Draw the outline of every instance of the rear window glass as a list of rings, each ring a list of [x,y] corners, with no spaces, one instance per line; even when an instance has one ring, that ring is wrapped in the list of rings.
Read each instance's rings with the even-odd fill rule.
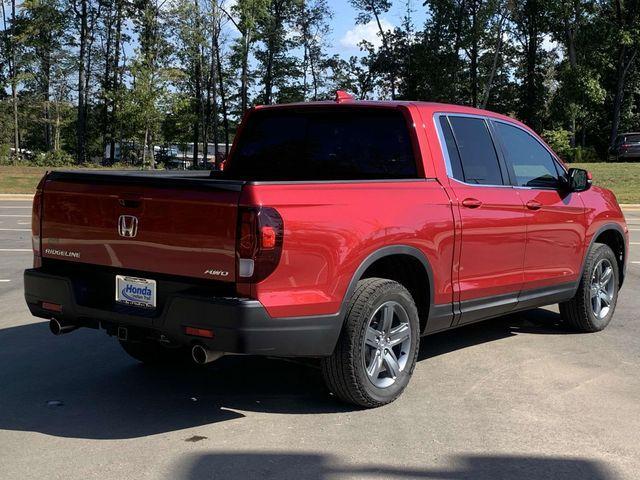
[[[393,179],[417,178],[418,174],[406,120],[400,111],[393,110],[352,108],[346,109],[329,108],[323,109],[309,109],[301,110],[265,110],[252,113],[240,136],[238,145],[224,172],[226,178],[266,181]]]
[[[494,145],[484,118],[449,116],[450,122],[461,162],[465,182],[473,184],[496,185],[503,185],[503,180]]]
[[[629,143],[640,143],[640,134],[633,134],[631,135],[626,135],[624,139],[624,142]]]

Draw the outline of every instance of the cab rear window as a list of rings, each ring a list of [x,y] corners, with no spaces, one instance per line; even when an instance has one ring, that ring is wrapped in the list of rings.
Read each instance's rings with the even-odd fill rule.
[[[407,123],[401,111],[389,109],[352,108],[315,108],[259,110],[251,115],[241,133],[237,147],[225,170],[225,177],[235,179],[262,181],[364,180],[375,179],[409,179],[419,177]]]

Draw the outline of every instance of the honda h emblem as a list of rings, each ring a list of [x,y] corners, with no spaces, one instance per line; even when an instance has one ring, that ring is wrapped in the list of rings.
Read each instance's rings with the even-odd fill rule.
[[[130,215],[120,215],[118,222],[118,231],[119,235],[123,237],[132,238],[137,235],[138,221],[137,217]]]

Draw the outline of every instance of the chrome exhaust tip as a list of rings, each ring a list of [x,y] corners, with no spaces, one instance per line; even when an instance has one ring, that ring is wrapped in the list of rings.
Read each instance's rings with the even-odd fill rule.
[[[78,328],[78,326],[73,324],[67,323],[57,319],[52,318],[49,323],[49,328],[52,333],[57,336],[70,332]]]
[[[200,365],[204,365],[212,362],[222,357],[224,354],[223,352],[213,351],[200,344],[197,344],[192,347],[191,353],[194,363]]]

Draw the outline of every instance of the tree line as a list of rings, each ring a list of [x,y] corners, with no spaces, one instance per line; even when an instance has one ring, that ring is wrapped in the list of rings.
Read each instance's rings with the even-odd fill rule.
[[[372,25],[378,33],[378,44],[361,41],[361,55],[341,56],[331,47],[333,11],[326,0],[0,0],[3,6],[0,45],[0,156],[15,161],[38,152],[46,159],[72,158],[80,164],[97,158],[113,164],[117,145],[125,159],[140,165],[151,165],[155,146],[193,143],[193,164],[206,164],[209,153],[201,145],[230,143],[243,114],[253,105],[332,98],[336,89],[350,90],[359,99],[379,98],[425,100],[471,105],[511,115],[540,131],[567,160],[602,159],[621,130],[640,130],[640,70],[637,57],[640,46],[640,0],[426,0],[419,5],[407,0],[400,5],[405,12],[400,25],[388,30],[384,21],[393,6],[391,0],[349,0],[357,13],[353,24]]]

